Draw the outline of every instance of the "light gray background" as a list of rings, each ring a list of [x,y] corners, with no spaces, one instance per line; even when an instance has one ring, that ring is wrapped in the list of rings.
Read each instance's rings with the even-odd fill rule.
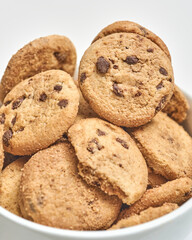
[[[192,79],[191,75],[192,67],[192,0],[161,0],[157,1],[153,0],[78,0],[34,0],[30,1],[24,0],[0,0],[0,79],[10,58],[15,52],[25,44],[34,39],[41,36],[45,36],[51,34],[60,34],[65,35],[72,40],[77,49],[78,60],[78,64],[83,53],[90,44],[92,40],[95,36],[102,28],[111,23],[118,20],[129,20],[134,21],[142,25],[151,30],[162,38],[167,45],[171,53],[175,76],[175,82],[184,90],[192,96]],[[191,234],[186,240],[192,240]]]

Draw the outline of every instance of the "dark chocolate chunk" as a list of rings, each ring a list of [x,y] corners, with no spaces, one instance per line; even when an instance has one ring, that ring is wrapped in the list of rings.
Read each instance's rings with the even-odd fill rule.
[[[2,137],[4,145],[7,147],[9,146],[9,141],[12,137],[13,133],[11,129],[7,130],[3,135],[3,139]]]
[[[61,52],[63,53],[59,52],[54,52],[54,55],[59,62],[61,63],[65,63],[66,62],[67,54],[66,52]]]
[[[99,129],[97,129],[97,135],[100,136],[105,136],[107,134],[105,132]]]
[[[116,138],[116,141],[120,143],[124,148],[129,149],[129,147],[126,142],[127,141],[122,140],[124,139]]]
[[[135,55],[131,56],[127,56],[125,60],[125,61],[127,64],[132,65],[136,64],[140,61],[139,60]]]
[[[80,78],[80,82],[83,83],[86,78],[86,73],[85,72],[81,74]]]
[[[163,75],[167,76],[168,74],[168,73],[165,68],[161,67],[160,66],[159,72]]]
[[[154,49],[153,48],[149,48],[148,47],[147,52],[154,52]]]
[[[68,100],[66,99],[62,99],[64,100],[60,100],[58,103],[58,107],[59,105],[61,109],[66,107],[68,104]]]
[[[167,81],[172,82],[172,78],[171,78]]]
[[[120,88],[119,87],[117,83],[113,83],[113,91],[116,95],[120,97],[124,97],[123,90]]]
[[[5,114],[3,112],[0,116],[0,124],[4,124],[5,120]]]
[[[96,63],[96,67],[98,72],[103,74],[107,73],[108,70],[110,66],[110,63],[102,56],[98,58]]]
[[[61,85],[58,84],[54,86],[54,90],[58,92],[60,92],[62,89],[62,85]]]
[[[162,80],[156,87],[157,90],[159,90],[164,87]]]
[[[114,60],[109,58],[109,62],[110,60],[113,65],[115,62]]]
[[[4,106],[6,106],[10,104],[12,102],[10,101],[6,101],[4,104]]]
[[[162,98],[155,110],[155,113],[159,112],[162,108],[164,103],[166,102],[167,96],[166,96],[162,97]]]
[[[11,122],[13,126],[15,125],[16,121],[16,115],[12,120]]]
[[[118,69],[118,65],[114,65],[113,67],[114,69]]]
[[[20,97],[13,102],[12,107],[13,110],[19,108],[17,107],[21,107],[20,106],[25,99],[27,97],[24,96],[22,96]]]
[[[142,95],[142,94],[139,90],[135,95],[135,97],[138,97]]]
[[[44,93],[43,92],[40,96],[39,100],[43,102],[45,102],[47,98],[47,95]]]
[[[93,154],[96,150],[100,150],[99,151],[105,147],[101,145],[95,137],[93,140],[92,138],[92,140],[88,142],[88,145],[87,150]]]

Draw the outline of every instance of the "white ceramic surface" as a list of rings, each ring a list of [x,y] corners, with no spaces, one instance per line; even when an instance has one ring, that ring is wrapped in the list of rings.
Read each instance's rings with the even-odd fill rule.
[[[97,33],[105,26],[117,20],[129,20],[137,22],[145,26],[153,31],[163,39],[169,47],[172,57],[176,83],[187,93],[192,96],[191,68],[192,44],[192,13],[191,15],[192,4],[192,0],[163,0],[159,1],[149,0],[56,0],[35,0],[31,1],[21,0],[0,0],[0,77],[1,77],[12,54],[28,42],[38,37],[53,34],[60,34],[68,36],[74,43],[77,49],[78,57],[78,63],[83,53]],[[8,212],[0,207],[0,240],[55,240],[60,239],[67,240],[100,239],[98,240],[108,239],[121,240],[125,239],[134,240],[192,240],[192,200],[190,200],[176,211],[159,219],[153,221],[142,225],[116,231],[94,232],[83,232],[60,230],[39,225],[20,218]],[[192,135],[192,110],[185,125]]]

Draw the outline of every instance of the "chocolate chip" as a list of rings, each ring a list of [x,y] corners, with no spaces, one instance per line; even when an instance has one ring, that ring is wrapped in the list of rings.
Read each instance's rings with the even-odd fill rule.
[[[80,82],[83,83],[84,81],[87,77],[86,78],[86,73],[85,72],[81,74],[80,78]]]
[[[130,48],[126,46],[125,49],[129,49]]]
[[[123,90],[120,88],[119,87],[117,83],[113,83],[113,91],[116,95],[120,97],[124,97]]]
[[[118,65],[114,65],[113,67],[114,69],[118,69]]]
[[[105,132],[99,129],[97,129],[97,135],[100,136],[105,136],[107,134]]]
[[[59,105],[61,109],[66,107],[68,104],[68,100],[66,99],[62,99],[64,100],[60,100],[58,103],[58,107]]]
[[[10,101],[6,101],[4,104],[4,106],[6,106],[10,104],[12,102]]]
[[[39,100],[43,102],[45,102],[47,98],[47,95],[44,93],[43,92],[40,96]]]
[[[4,124],[5,120],[5,114],[3,112],[0,116],[0,124]]]
[[[98,72],[103,74],[107,73],[108,70],[110,66],[110,63],[102,56],[98,58],[96,63],[96,67]]]
[[[54,55],[59,62],[61,63],[65,63],[66,61],[67,56],[66,52],[61,52],[63,53],[59,52],[54,52]]]
[[[13,110],[19,108],[17,107],[21,107],[20,106],[25,99],[27,97],[24,96],[22,96],[20,97],[13,102],[12,107]]]
[[[62,86],[60,85],[55,85],[54,88],[55,91],[60,92],[62,90]]]
[[[92,138],[92,140],[88,142],[88,145],[87,150],[93,154],[96,150],[100,150],[99,151],[105,147],[101,145],[95,137],[93,140]]]
[[[93,154],[94,152],[94,148],[89,146],[88,145],[87,150]]]
[[[144,27],[140,26],[139,25],[139,29],[143,32],[143,34],[145,37],[148,33],[146,29]]]
[[[142,95],[142,94],[139,90],[135,95],[135,97],[138,97]]]
[[[124,139],[116,138],[116,141],[120,143],[124,148],[129,149],[129,147],[126,142],[127,141],[122,140]]]
[[[113,64],[116,62],[114,60],[109,58],[109,61],[113,62],[111,63]]]
[[[172,79],[171,78],[167,81],[172,82]]]
[[[148,47],[147,52],[154,52],[154,49],[153,48],[149,48]]]
[[[2,137],[4,145],[7,147],[9,146],[9,141],[12,137],[13,133],[11,129],[7,130],[3,135],[3,139]]]
[[[166,102],[167,96],[166,96],[162,97],[162,98],[155,110],[155,113],[159,112],[162,108],[164,103]]]
[[[133,65],[138,63],[139,61],[139,60],[136,56],[132,55],[134,56],[127,56],[125,62],[130,65]]]
[[[119,164],[119,167],[122,168],[123,167],[122,164]]]
[[[157,91],[158,90],[164,87],[162,80],[156,87]]]
[[[161,67],[160,66],[159,72],[163,75],[167,76],[168,74],[168,73],[165,68]]]
[[[16,121],[16,115],[12,120],[11,122],[13,126],[15,125]]]

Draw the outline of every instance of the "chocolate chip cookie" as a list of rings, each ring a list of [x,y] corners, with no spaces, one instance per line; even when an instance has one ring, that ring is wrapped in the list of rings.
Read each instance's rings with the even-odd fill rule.
[[[152,32],[140,25],[136,23],[129,21],[118,21],[109,25],[100,31],[93,41],[94,42],[101,38],[114,33],[120,33],[124,32],[129,33],[134,33],[147,38],[149,39],[161,48],[165,53],[171,61],[171,56],[169,51],[167,47],[163,41],[156,35]]]
[[[192,178],[192,139],[186,131],[180,125],[170,118],[164,113],[161,112],[149,123],[146,125],[134,130],[130,133],[134,138],[144,157],[147,162],[148,166],[152,168],[156,174],[159,174],[165,177],[166,179],[171,180],[181,177],[187,176]]]
[[[79,71],[79,84],[84,97],[94,111],[103,118],[119,126],[130,127],[136,127],[147,123],[161,110],[162,110],[169,101],[173,93],[174,84],[174,80],[171,62],[165,53],[154,43],[150,40],[134,33],[114,33],[100,39],[91,45],[86,51],[81,61]]]
[[[54,227],[75,230],[90,230],[105,229],[109,228],[118,216],[122,203],[116,196],[109,196],[101,191],[100,189],[88,186],[84,180],[77,174],[77,160],[73,148],[69,143],[65,142],[53,146],[47,149],[40,151],[31,157],[27,164],[25,165],[21,182],[20,195],[20,205],[23,216],[34,221],[34,222]]]
[[[8,92],[16,85],[20,82],[39,73],[47,70],[56,69],[64,70],[71,75],[73,75],[75,69],[76,63],[76,52],[75,48],[73,44],[67,37],[58,35],[51,35],[46,37],[42,37],[33,41],[29,43],[19,50],[16,54],[12,56],[11,60],[9,62],[1,81],[0,88],[0,100],[2,101]]]
[[[4,115],[2,114],[0,114],[0,174],[1,176],[1,171],[3,167],[4,163],[4,156],[3,143],[2,139],[3,133],[3,129]]]
[[[47,147],[61,137],[74,122],[77,114],[79,101],[79,94],[76,86],[70,75],[63,71],[59,70],[51,70],[38,74],[31,78],[25,80],[21,82],[11,90],[4,100],[4,103],[0,110],[1,115],[5,116],[4,125],[3,143],[5,151],[6,151],[15,155],[31,155],[39,150]]]
[[[87,119],[83,119],[74,124],[68,131],[68,137],[75,149],[78,160],[78,167],[79,173],[88,184],[99,187],[105,192],[110,195],[117,195],[124,203],[131,204],[138,200],[146,190],[147,184],[147,167],[143,157],[136,145],[129,135],[122,129],[100,119],[94,118]]]

